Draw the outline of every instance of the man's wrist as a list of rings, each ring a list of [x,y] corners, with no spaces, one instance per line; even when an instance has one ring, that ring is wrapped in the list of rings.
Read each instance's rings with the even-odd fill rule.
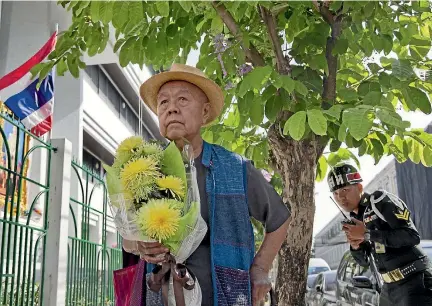
[[[272,268],[265,267],[267,266],[259,263],[254,262],[251,267],[251,269],[253,269],[259,271],[263,273],[269,273],[271,269]]]

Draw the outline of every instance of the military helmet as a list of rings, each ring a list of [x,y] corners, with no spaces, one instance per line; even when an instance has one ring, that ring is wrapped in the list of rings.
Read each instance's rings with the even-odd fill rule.
[[[363,181],[360,174],[357,169],[353,166],[349,164],[339,164],[331,169],[328,175],[327,180],[331,192],[332,192],[349,185],[354,185],[362,182]]]

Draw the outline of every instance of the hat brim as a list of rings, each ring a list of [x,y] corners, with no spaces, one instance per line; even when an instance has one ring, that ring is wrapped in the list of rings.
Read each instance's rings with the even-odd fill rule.
[[[142,84],[140,88],[140,95],[143,100],[156,115],[157,113],[157,96],[160,89],[165,83],[172,81],[184,81],[193,84],[202,90],[206,95],[210,104],[209,118],[204,126],[210,125],[221,113],[224,105],[224,95],[222,90],[216,83],[209,79],[189,72],[173,71],[167,71],[154,75]]]

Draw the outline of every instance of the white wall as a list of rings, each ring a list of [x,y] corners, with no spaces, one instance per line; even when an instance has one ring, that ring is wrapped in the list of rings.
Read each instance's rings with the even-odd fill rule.
[[[84,119],[83,125],[84,129],[93,137],[98,140],[99,144],[105,147],[109,152],[114,153],[115,149],[120,142],[126,138],[133,135],[133,132],[121,122],[117,115],[97,93],[86,75],[85,74],[83,82],[83,121]]]

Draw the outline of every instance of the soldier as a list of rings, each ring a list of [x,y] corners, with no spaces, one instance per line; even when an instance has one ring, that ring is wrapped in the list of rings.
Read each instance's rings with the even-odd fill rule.
[[[380,306],[392,305],[409,306],[432,305],[432,264],[419,246],[420,236],[410,217],[410,212],[404,202],[394,195],[382,190],[368,194],[363,191],[362,180],[359,172],[352,166],[348,164],[341,164],[332,169],[328,176],[328,183],[331,191],[338,204],[346,211],[350,213],[351,222],[343,222],[343,229],[349,242],[351,253],[360,266],[368,266],[372,260],[384,283],[380,295]]]

